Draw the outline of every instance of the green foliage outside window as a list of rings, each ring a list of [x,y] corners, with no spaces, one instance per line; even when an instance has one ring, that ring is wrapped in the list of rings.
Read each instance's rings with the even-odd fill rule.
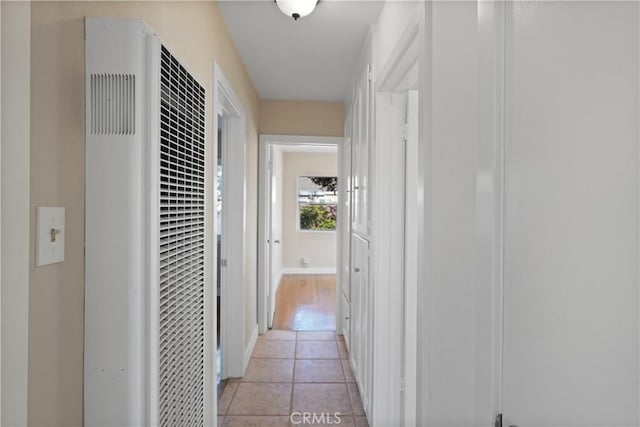
[[[298,196],[299,222],[300,230],[307,231],[332,231],[336,230],[337,215],[337,177],[333,176],[298,176]]]
[[[303,230],[336,230],[336,225],[337,209],[335,205],[300,205],[300,228]]]

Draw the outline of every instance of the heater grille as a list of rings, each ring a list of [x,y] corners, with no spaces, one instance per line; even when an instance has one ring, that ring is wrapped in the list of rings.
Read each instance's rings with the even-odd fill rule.
[[[178,61],[163,46],[161,50],[160,161],[160,220],[159,359],[159,425],[164,426],[202,426],[204,421],[204,299],[205,147],[205,91]]]
[[[135,76],[131,74],[92,74],[90,78],[91,104],[91,134],[96,135],[135,135]]]

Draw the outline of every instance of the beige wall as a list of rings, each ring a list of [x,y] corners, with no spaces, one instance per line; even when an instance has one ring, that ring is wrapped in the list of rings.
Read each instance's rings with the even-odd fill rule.
[[[209,96],[208,105],[212,106],[212,62],[216,60],[237,93],[247,112],[247,269],[246,273],[247,317],[247,331],[253,330],[256,320],[255,282],[256,224],[255,217],[257,198],[257,134],[258,98],[238,53],[234,46],[215,2],[34,2],[32,6],[31,131],[31,231],[35,228],[34,208],[39,205],[65,206],[67,211],[66,259],[64,263],[34,269],[34,242],[32,237],[29,324],[29,425],[74,426],[82,424],[83,356],[83,317],[84,165],[84,65],[83,16],[135,17],[144,19],[175,55],[183,61],[205,87]]]
[[[344,104],[340,102],[318,102],[296,101],[262,100],[260,104],[259,117],[259,132],[265,134],[297,135],[316,136],[334,136],[343,137],[344,128]]]
[[[304,256],[308,257],[309,261],[308,268],[335,268],[337,260],[336,232],[321,232],[299,231],[297,225],[297,177],[302,176],[337,176],[337,155],[333,153],[290,153],[284,152],[283,187],[283,268],[301,268],[300,258]]]

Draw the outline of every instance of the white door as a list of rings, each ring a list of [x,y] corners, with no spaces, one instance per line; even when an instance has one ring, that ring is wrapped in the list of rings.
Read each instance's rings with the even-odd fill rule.
[[[350,358],[359,387],[363,403],[367,409],[370,396],[372,357],[371,314],[372,303],[368,277],[369,273],[369,242],[354,234],[352,241],[352,258],[353,268],[352,272],[351,331],[351,345]]]
[[[342,255],[340,262],[340,272],[342,279],[342,291],[347,302],[351,300],[351,288],[349,279],[351,267],[350,251],[351,243],[351,197],[352,193],[351,164],[351,159],[352,141],[351,137],[346,137],[344,143],[344,147],[341,147],[342,163],[343,167],[341,174],[347,182],[344,185],[345,190],[339,201],[340,205],[339,220],[344,227],[341,231],[340,242]]]
[[[360,235],[367,236],[369,231],[369,208],[368,203],[370,132],[370,91],[369,70],[367,66],[356,87],[352,110],[353,114],[352,118],[353,122],[352,171],[353,186],[352,225],[353,231],[359,233]]]
[[[283,173],[283,153],[281,148],[275,147],[271,147],[271,169],[270,182],[269,186],[270,194],[270,202],[269,213],[270,229],[269,240],[270,254],[269,307],[268,326],[271,328],[276,307],[276,296],[282,273],[282,237],[283,181],[282,177]]]
[[[530,2],[508,2],[506,44],[505,212],[503,402],[504,426],[639,426],[639,264],[639,181],[638,158],[639,118],[639,11],[637,2]]]
[[[351,187],[351,158],[352,140],[350,135],[348,135],[351,129],[351,121],[349,118],[346,123],[345,130],[346,137],[343,145],[339,147],[340,159],[340,179],[339,183],[342,190],[339,199],[339,207],[338,220],[340,224],[339,244],[341,245],[340,249],[339,270],[341,289],[341,294],[339,298],[341,306],[340,314],[342,315],[341,330],[348,348],[350,348],[350,326],[351,316],[350,312],[351,292],[351,199],[352,192]]]

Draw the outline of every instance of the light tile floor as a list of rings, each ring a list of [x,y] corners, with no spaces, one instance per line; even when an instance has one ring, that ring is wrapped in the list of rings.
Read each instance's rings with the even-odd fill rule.
[[[332,331],[295,331],[273,330],[259,337],[244,377],[230,380],[219,397],[218,406],[218,427],[284,427],[312,425],[336,425],[348,427],[368,427],[358,389],[348,359],[348,354],[343,339]],[[294,413],[339,414],[339,417],[326,418],[324,423],[304,423],[301,415],[290,416]]]

